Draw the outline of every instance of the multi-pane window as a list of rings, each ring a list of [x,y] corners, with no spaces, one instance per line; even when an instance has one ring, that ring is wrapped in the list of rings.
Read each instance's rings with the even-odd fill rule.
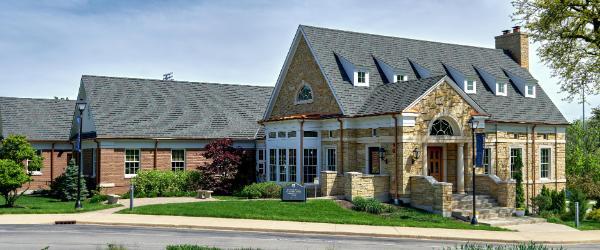
[[[300,102],[308,102],[312,100],[313,98],[312,91],[310,87],[306,85],[304,85],[300,90],[298,93],[297,97],[297,101]]]
[[[304,182],[307,183],[312,183],[316,177],[317,175],[317,149],[304,149],[303,159],[304,165],[303,163],[304,169]]]
[[[288,138],[295,138],[296,136],[296,131],[289,131],[287,134]]]
[[[185,150],[178,149],[180,150],[172,150],[171,158],[172,156],[171,163],[172,171],[180,171],[185,170]]]
[[[316,131],[304,131],[304,137],[318,137],[318,132]]]
[[[279,155],[278,160],[279,160],[278,164],[279,168],[279,181],[282,182],[286,182],[287,180],[287,158],[286,149],[279,149]]]
[[[277,133],[275,132],[269,132],[268,137],[271,138],[276,138],[277,137]]]
[[[257,152],[257,174],[259,178],[259,180],[263,180],[265,177],[265,150],[263,149],[259,149]]]
[[[286,138],[286,132],[284,131],[279,131],[278,134],[278,138]]]
[[[528,97],[534,97],[535,95],[535,87],[531,85],[527,85],[525,86],[526,90],[526,93]]]
[[[465,80],[465,88],[466,92],[471,93],[475,92],[475,81],[471,80]]]
[[[328,171],[336,171],[336,148],[327,148],[326,151],[326,166]]]
[[[126,149],[125,152],[125,174],[128,175],[136,175],[140,168],[140,150],[136,149]]]
[[[276,150],[274,149],[270,149],[269,152],[269,180],[272,181],[276,181]]]
[[[452,136],[453,134],[453,130],[451,126],[448,121],[442,119],[438,119],[433,122],[430,133],[430,135],[443,135]]]
[[[289,181],[292,182],[296,182],[296,158],[297,160],[296,153],[296,149],[288,149],[288,161]]]
[[[485,148],[483,152],[483,165],[485,174],[490,174],[491,172],[491,153],[491,149],[489,148]]]
[[[506,84],[501,83],[497,83],[497,94],[500,95],[506,95]]]
[[[511,148],[510,151],[510,170],[511,178],[515,178],[514,177],[517,172],[516,166],[517,160],[519,157],[520,159],[522,149],[520,148]]]
[[[366,72],[362,71],[358,71],[360,72],[357,72],[357,82],[360,83],[366,83]]]
[[[541,169],[540,172],[541,178],[550,178],[550,169],[551,163],[550,165],[551,159],[551,150],[548,148],[543,148],[541,149],[540,150],[540,165]]]
[[[406,75],[396,75],[396,80],[395,82],[407,81],[408,80],[408,76]]]

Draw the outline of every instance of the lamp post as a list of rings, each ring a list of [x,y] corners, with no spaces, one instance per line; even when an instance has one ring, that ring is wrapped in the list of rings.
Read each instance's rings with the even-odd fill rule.
[[[478,223],[476,215],[476,200],[475,179],[476,175],[475,170],[476,170],[475,155],[475,131],[478,127],[479,123],[479,121],[475,120],[472,116],[470,120],[469,119],[469,124],[472,130],[472,191],[473,195],[472,202],[472,209],[471,224],[473,225],[477,225]]]
[[[79,123],[78,144],[79,162],[77,182],[77,200],[75,206],[76,209],[82,209],[81,196],[81,185],[82,167],[83,163],[82,144],[82,130],[83,122],[82,115],[84,110],[85,110],[87,103],[81,99],[76,102],[76,107],[78,111],[79,109],[79,115],[78,119]]]

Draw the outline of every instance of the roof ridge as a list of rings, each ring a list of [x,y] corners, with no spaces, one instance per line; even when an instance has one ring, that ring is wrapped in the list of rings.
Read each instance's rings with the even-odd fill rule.
[[[0,96],[0,99],[11,99],[28,100],[36,100],[53,101],[76,101],[76,99],[72,99],[67,100],[63,99],[48,98],[44,98],[26,97],[18,97],[4,96]]]
[[[83,74],[82,78],[86,77],[101,78],[119,79],[130,80],[140,80],[157,82],[166,83],[179,83],[202,84],[219,85],[236,86],[246,86],[250,87],[269,88],[275,88],[272,86],[257,85],[249,84],[245,84],[225,83],[207,82],[193,81],[171,80],[167,80],[147,78],[132,77],[116,76],[109,76],[93,75],[89,75]]]
[[[493,51],[502,52],[503,54],[502,50],[493,48],[483,47],[472,45],[459,44],[433,41],[421,39],[410,38],[402,37],[387,35],[377,34],[365,32],[361,32],[346,30],[330,28],[322,27],[307,25],[300,24],[299,26],[302,28],[305,27],[318,29],[334,31],[348,33],[366,35],[382,37],[390,38],[399,39],[409,40],[417,42],[424,42],[436,44],[442,44],[461,47],[467,47]]]

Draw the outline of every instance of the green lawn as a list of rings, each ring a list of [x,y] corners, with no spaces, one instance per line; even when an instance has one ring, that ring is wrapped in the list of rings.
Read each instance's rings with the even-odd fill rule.
[[[345,224],[418,227],[462,229],[493,230],[505,230],[500,228],[485,226],[472,226],[467,223],[409,208],[399,208],[396,212],[386,215],[377,215],[354,211],[341,207],[333,200],[310,200],[306,203],[298,202],[282,202],[278,200],[231,200],[224,201],[166,204],[135,207],[133,211],[123,210],[118,213],[129,213],[153,215],[169,215],[182,216],[205,217],[236,218],[270,220],[314,222]]]
[[[600,222],[590,221],[586,220],[580,222],[580,226],[576,229],[583,230],[600,230]],[[557,219],[548,219],[548,222],[566,225],[575,228],[575,222],[573,221],[565,221]]]
[[[75,201],[68,202],[64,202],[56,199],[43,196],[31,195],[24,195],[17,200],[14,208],[4,207],[4,198],[0,196],[0,214],[44,214],[67,213],[85,212],[104,209],[118,206],[120,205],[107,205],[99,203],[90,203],[87,201],[82,201],[83,209],[78,211],[74,209]]]

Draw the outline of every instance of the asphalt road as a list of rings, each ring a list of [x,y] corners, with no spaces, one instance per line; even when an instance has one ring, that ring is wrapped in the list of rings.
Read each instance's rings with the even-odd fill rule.
[[[46,247],[50,250],[59,249],[105,249],[109,243],[125,246],[128,250],[137,249],[165,249],[166,245],[181,244],[193,244],[226,248],[238,248],[247,247],[265,249],[385,249],[441,249],[458,245],[463,242],[387,238],[355,237],[270,233],[182,229],[162,228],[122,227],[86,225],[1,225],[0,230],[0,249],[42,249]],[[563,246],[569,249],[600,249],[598,245]]]

